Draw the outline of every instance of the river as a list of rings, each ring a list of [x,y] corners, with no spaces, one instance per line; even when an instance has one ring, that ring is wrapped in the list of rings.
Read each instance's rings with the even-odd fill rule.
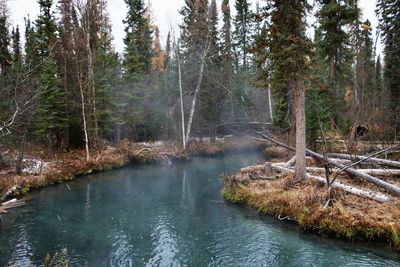
[[[220,192],[222,185],[220,177],[222,173],[235,170],[262,158],[261,154],[253,152],[213,157],[195,157],[188,161],[175,163],[169,166],[163,166],[155,164],[137,165],[87,176],[68,183],[46,188],[31,194],[32,198],[28,206],[11,212],[8,216],[15,217],[15,221],[7,230],[0,233],[0,265],[30,266],[41,264],[47,253],[53,253],[67,247],[71,266],[325,266],[400,266],[400,256],[389,249],[372,243],[355,243],[339,241],[299,231],[295,224],[259,214],[249,209],[225,202],[221,199]]]

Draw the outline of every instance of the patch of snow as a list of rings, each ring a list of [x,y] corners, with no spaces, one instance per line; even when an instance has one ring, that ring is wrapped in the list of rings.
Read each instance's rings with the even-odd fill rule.
[[[39,174],[41,170],[42,168],[42,170],[48,167],[49,163],[50,162],[43,162],[42,160],[36,159],[25,159],[23,160],[23,164],[24,168],[22,170],[23,173],[30,174]]]

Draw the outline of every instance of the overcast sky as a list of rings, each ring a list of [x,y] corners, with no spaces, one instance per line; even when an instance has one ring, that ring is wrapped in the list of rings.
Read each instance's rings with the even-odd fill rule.
[[[155,19],[155,23],[160,27],[162,41],[164,41],[168,32],[170,25],[174,26],[181,22],[177,11],[184,5],[184,0],[150,0]],[[124,0],[108,0],[108,8],[113,26],[114,44],[118,52],[122,52],[123,48],[124,26],[122,22],[125,16],[127,10]],[[11,21],[13,25],[19,25],[21,30],[23,30],[24,22],[23,18],[29,14],[31,19],[34,20],[40,11],[36,0],[8,0],[8,4],[10,9]],[[375,8],[376,0],[360,0],[360,7],[362,7],[364,19],[368,18],[372,23],[374,30],[377,25],[377,20],[374,12]],[[257,1],[255,0],[249,0],[254,6]],[[233,8],[234,0],[230,0],[232,10]],[[217,0],[217,5],[220,6],[222,0]],[[378,54],[383,49],[379,45],[378,50]]]

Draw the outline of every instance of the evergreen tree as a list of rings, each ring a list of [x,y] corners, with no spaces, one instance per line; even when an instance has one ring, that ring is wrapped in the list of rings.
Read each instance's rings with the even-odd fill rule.
[[[353,0],[338,1],[340,0],[319,0],[321,7],[316,15],[318,20],[321,37],[316,44],[323,53],[329,70],[328,74],[331,91],[335,98],[335,110],[333,111],[334,123],[338,124],[340,110],[344,108],[344,103],[345,87],[352,78],[351,71],[349,71],[353,60],[353,56],[351,52],[350,36],[346,29],[348,27],[358,19],[359,11]]]
[[[359,54],[357,62],[357,79],[356,83],[359,90],[359,97],[361,104],[361,109],[365,111],[364,114],[373,112],[375,108],[374,105],[374,100],[377,95],[377,92],[375,92],[374,69],[373,49],[372,32],[371,23],[367,20],[361,24],[360,36],[359,45]],[[367,120],[369,116],[362,119]],[[371,110],[367,109],[371,108]]]
[[[102,0],[102,5],[98,6],[97,17],[94,19],[98,22],[95,46],[94,59],[94,76],[96,87],[96,98],[98,105],[97,109],[99,122],[99,126],[101,130],[102,137],[111,140],[117,140],[118,138],[116,128],[117,128],[124,123],[120,110],[124,108],[124,102],[121,98],[120,85],[119,76],[120,78],[120,70],[119,57],[112,47],[112,42],[113,40],[109,15],[106,10],[106,2]]]
[[[209,134],[212,138],[216,136],[216,131],[217,123],[219,120],[219,116],[222,110],[222,104],[227,91],[221,87],[221,76],[222,66],[221,47],[218,28],[218,13],[216,1],[212,0],[210,4],[208,21],[209,25],[209,35],[208,62],[205,72],[204,84],[200,100],[203,118],[208,126],[209,124]]]
[[[172,50],[171,45],[171,35],[170,31],[169,31],[167,36],[165,48],[165,54],[164,65],[167,70],[170,62]]]
[[[6,76],[11,65],[11,59],[12,61],[10,50],[9,52],[10,39],[7,22],[8,24],[8,18],[5,4],[2,3],[2,6],[0,6],[0,75],[5,76]]]
[[[152,46],[152,33],[150,29],[150,24],[149,19],[146,15],[148,10],[145,6],[144,0],[124,0],[128,8],[128,13],[124,22],[126,35],[124,39],[125,48],[124,59],[124,66],[126,70],[126,77],[129,79],[137,80],[145,74],[149,72],[151,68],[151,61],[153,53]]]
[[[22,61],[21,48],[21,44],[19,27],[17,26],[16,28],[12,30],[12,45],[13,55],[12,57],[13,65],[17,67],[18,69],[21,65]]]
[[[250,3],[246,0],[235,0],[236,15],[233,22],[235,27],[233,34],[234,46],[237,59],[237,65],[242,67],[245,70],[248,66],[248,50],[251,46],[251,38],[250,40],[251,33],[252,13],[250,9]]]
[[[61,81],[58,74],[54,51],[57,38],[57,27],[52,9],[53,0],[38,0],[40,7],[40,13],[35,22],[36,27],[35,36],[35,40],[37,55],[40,60],[40,66],[37,71],[39,86],[39,92],[40,96],[37,111],[37,132],[43,139],[48,141],[51,146],[58,147],[62,145],[64,133],[67,126],[67,120],[65,112],[65,95],[61,88]]]
[[[393,135],[396,136],[400,130],[400,86],[400,19],[399,21],[400,13],[400,2],[396,0],[378,0],[377,5],[377,13],[379,17],[381,31],[385,46],[384,49],[384,62],[385,62],[383,71],[384,77],[384,84],[386,89],[390,96],[390,102],[389,107],[391,111],[391,123],[393,126]]]
[[[306,13],[310,8],[306,0],[299,1],[295,0],[271,1],[267,2],[267,6],[264,12],[264,17],[269,18],[268,22],[269,30],[264,42],[260,43],[257,49],[261,51],[268,49],[268,68],[270,69],[272,86],[275,90],[283,90],[291,101],[287,104],[293,104],[293,111],[295,115],[296,127],[296,156],[295,179],[300,180],[305,179],[305,149],[306,145],[305,114],[305,80],[309,74],[309,68],[310,64],[309,59],[311,52],[312,43],[308,39],[305,32],[306,28],[305,19]]]
[[[38,65],[38,61],[36,47],[37,49],[35,34],[35,30],[29,17],[28,18],[24,18],[25,24],[25,41],[24,52],[25,56],[24,59],[25,67],[29,69],[32,69],[33,67]]]
[[[224,83],[228,90],[230,89],[230,83],[232,72],[232,50],[231,27],[231,13],[229,4],[229,0],[223,0],[221,7],[223,18],[223,25],[221,35],[221,49],[223,61],[224,77]]]

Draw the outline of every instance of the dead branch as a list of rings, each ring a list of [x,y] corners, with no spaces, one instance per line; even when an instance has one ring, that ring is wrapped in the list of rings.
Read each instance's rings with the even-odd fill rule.
[[[378,154],[373,154],[369,156],[363,156],[344,154],[333,153],[329,153],[327,157],[333,158],[349,160],[356,160],[358,161],[353,164],[356,165],[362,162],[366,162],[373,163],[386,166],[400,168],[400,163],[399,161],[395,161],[376,158],[373,157],[377,155]],[[400,145],[396,145],[396,146],[391,147],[380,152],[382,153],[400,146]]]
[[[393,199],[391,197],[381,193],[377,192],[369,191],[350,186],[337,181],[335,181],[330,185],[334,188],[339,189],[348,193],[362,197],[368,198],[381,203],[388,202],[392,201]],[[280,165],[273,164],[272,166],[274,170],[282,172],[285,172],[293,174],[294,172],[295,171],[284,167]],[[317,181],[322,184],[327,184],[327,182],[325,178],[308,174],[307,173],[307,178],[313,180]]]
[[[383,188],[389,192],[397,196],[400,196],[400,188],[397,186],[381,180],[375,177],[369,175],[365,173],[360,172],[352,168],[348,168],[344,170],[351,175],[367,181],[379,187]],[[321,160],[330,164],[338,168],[342,169],[346,167],[345,165],[338,162],[329,158],[327,158],[322,155],[308,149],[306,149],[306,153],[315,158]],[[296,150],[292,147],[278,141],[266,135],[261,133],[261,135],[264,139],[256,138],[259,140],[267,141],[267,140],[276,144],[284,147],[293,151]]]

